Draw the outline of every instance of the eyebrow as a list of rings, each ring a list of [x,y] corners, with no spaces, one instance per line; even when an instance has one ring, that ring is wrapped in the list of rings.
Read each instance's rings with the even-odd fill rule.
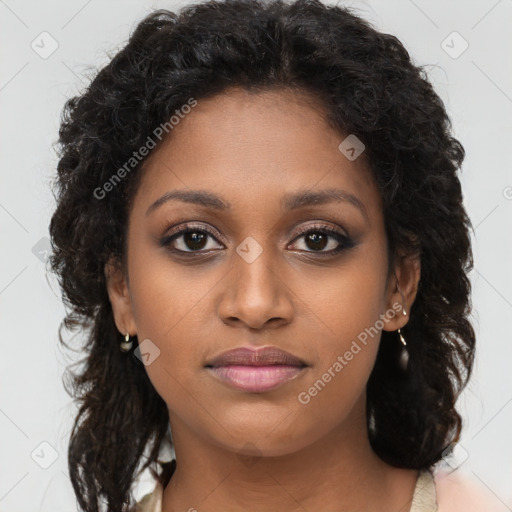
[[[366,220],[368,220],[368,215],[365,206],[360,199],[353,194],[340,189],[330,188],[317,191],[304,190],[291,194],[287,194],[282,198],[281,205],[282,209],[286,212],[309,206],[322,205],[334,202],[346,202],[356,207],[362,213]],[[221,211],[225,211],[231,209],[231,204],[218,196],[210,192],[199,190],[175,190],[166,193],[150,205],[146,212],[146,217],[162,205],[173,200],[197,205]]]

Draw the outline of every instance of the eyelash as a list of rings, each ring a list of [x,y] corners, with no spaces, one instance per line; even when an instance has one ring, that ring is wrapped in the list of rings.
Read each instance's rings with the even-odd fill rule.
[[[339,244],[338,248],[328,251],[303,251],[309,254],[314,254],[323,257],[333,256],[338,254],[347,249],[353,248],[355,244],[351,238],[326,225],[315,225],[305,228],[301,228],[293,240],[293,242],[301,237],[314,233],[328,235],[334,238]],[[196,257],[201,256],[211,251],[183,251],[178,249],[170,248],[171,243],[182,235],[192,232],[206,233],[218,241],[214,232],[209,227],[190,224],[186,224],[183,228],[164,237],[160,242],[160,247],[166,247],[173,253],[181,255],[188,255],[185,257]]]

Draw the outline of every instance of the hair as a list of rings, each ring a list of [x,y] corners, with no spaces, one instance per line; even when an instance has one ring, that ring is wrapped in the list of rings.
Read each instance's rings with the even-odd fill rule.
[[[442,101],[432,87],[422,66],[416,66],[397,37],[379,32],[348,7],[328,6],[316,0],[281,1],[227,0],[188,5],[177,14],[163,9],[150,13],[136,27],[125,46],[95,76],[83,93],[65,102],[59,134],[57,174],[53,188],[57,204],[49,226],[52,244],[51,270],[57,274],[67,312],[59,330],[59,341],[64,344],[63,329],[87,332],[80,373],[72,373],[72,394],[79,408],[70,437],[68,455],[70,477],[80,506],[87,512],[96,512],[103,499],[110,510],[127,511],[135,478],[147,468],[165,486],[176,466],[158,460],[165,442],[172,444],[167,405],[154,389],[140,360],[119,350],[122,337],[116,328],[103,269],[111,257],[124,263],[129,208],[142,174],[143,158],[101,199],[96,192],[144,145],[157,127],[168,122],[172,115],[190,100],[215,96],[235,86],[251,91],[291,89],[312,95],[324,104],[328,123],[342,134],[354,134],[363,142],[370,171],[381,194],[390,263],[398,255],[419,256],[422,271],[408,324],[402,329],[409,352],[409,366],[405,374],[397,365],[400,347],[396,332],[383,331],[376,362],[367,385],[367,416],[370,445],[382,460],[395,467],[426,469],[442,459],[459,439],[463,422],[454,404],[470,378],[476,337],[469,319],[471,286],[467,274],[473,267],[469,230],[472,226],[465,210],[457,172],[466,154],[460,142],[451,136],[451,123]],[[151,470],[155,463],[163,468],[160,472]]]

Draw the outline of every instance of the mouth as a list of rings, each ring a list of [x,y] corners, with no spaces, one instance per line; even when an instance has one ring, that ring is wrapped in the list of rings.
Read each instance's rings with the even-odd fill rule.
[[[244,391],[257,393],[271,390],[299,376],[308,366],[304,361],[289,353],[275,347],[263,347],[259,349],[248,348],[244,347],[224,352],[207,363],[205,367],[213,376],[232,387],[240,389]]]

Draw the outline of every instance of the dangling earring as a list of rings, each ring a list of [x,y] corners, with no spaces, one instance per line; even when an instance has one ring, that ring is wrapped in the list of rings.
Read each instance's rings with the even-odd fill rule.
[[[132,347],[133,343],[134,342],[130,340],[130,336],[129,333],[126,333],[125,337],[123,342],[120,343],[120,350],[123,352],[128,352]]]
[[[398,332],[400,340],[403,345],[402,350],[400,354],[399,361],[399,365],[401,369],[405,372],[407,370],[409,358],[409,353],[406,347],[407,345],[405,340],[401,332],[401,330],[399,327]],[[407,314],[405,310],[403,310],[403,315],[406,316]]]

